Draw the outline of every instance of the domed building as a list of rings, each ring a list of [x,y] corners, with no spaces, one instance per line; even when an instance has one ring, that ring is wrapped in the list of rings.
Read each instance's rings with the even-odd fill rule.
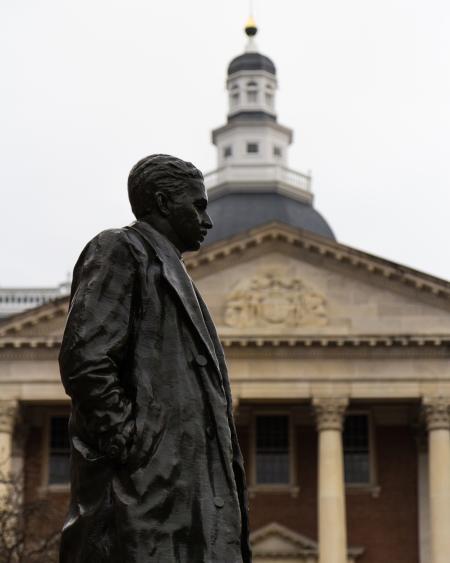
[[[272,60],[259,52],[255,44],[256,26],[251,19],[246,28],[246,51],[232,60],[227,69],[228,112],[226,124],[214,130],[211,138],[217,149],[217,169],[205,176],[214,227],[199,252],[185,257],[186,266],[210,309],[224,347],[230,374],[236,423],[245,462],[250,496],[250,513],[254,563],[448,563],[450,551],[450,284],[446,281],[339,243],[326,219],[315,209],[310,176],[288,167],[288,151],[293,139],[293,131],[277,122],[276,109],[277,72]],[[57,360],[68,304],[67,296],[0,320],[0,449],[4,469],[14,469],[23,476],[25,501],[45,500],[55,525],[59,526],[68,501],[68,461],[67,418],[70,406],[60,382]],[[49,526],[40,521],[33,526],[43,535]]]
[[[248,39],[245,53],[234,58],[228,66],[226,87],[228,92],[229,109],[226,124],[212,132],[212,141],[217,148],[218,160],[218,169],[205,177],[209,195],[209,208],[215,227],[210,233],[207,243],[223,240],[269,222],[277,222],[335,240],[334,235],[326,221],[314,207],[310,176],[288,168],[288,149],[293,140],[293,130],[278,123],[275,108],[277,84],[276,68],[271,59],[258,52],[254,40],[257,29],[251,18],[245,29]]]

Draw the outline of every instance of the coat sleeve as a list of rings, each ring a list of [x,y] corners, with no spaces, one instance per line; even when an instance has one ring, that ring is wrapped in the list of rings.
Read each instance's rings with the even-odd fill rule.
[[[71,302],[59,358],[61,377],[67,394],[71,397],[75,413],[90,437],[98,443],[103,433],[120,432],[131,415],[132,408],[130,398],[126,396],[122,382],[127,373],[122,373],[129,343],[132,318],[132,304],[136,273],[136,264],[124,232],[120,229],[102,232],[88,244],[75,266]]]

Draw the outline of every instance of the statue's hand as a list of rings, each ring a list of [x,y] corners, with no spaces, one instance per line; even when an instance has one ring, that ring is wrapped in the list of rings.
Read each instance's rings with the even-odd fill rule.
[[[123,463],[127,462],[128,455],[135,436],[135,421],[130,419],[121,428],[117,428],[100,437],[99,442],[99,450],[106,455],[109,459]]]

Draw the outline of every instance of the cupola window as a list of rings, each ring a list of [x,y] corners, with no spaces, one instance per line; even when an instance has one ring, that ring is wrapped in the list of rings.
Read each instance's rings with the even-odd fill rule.
[[[223,153],[224,158],[228,158],[232,156],[232,146],[230,145],[225,147],[224,146]]]
[[[247,142],[247,153],[250,154],[255,154],[259,152],[259,147],[258,143],[253,143],[249,142],[248,144]]]
[[[273,108],[274,102],[274,98],[273,89],[271,85],[269,84],[266,85],[265,98],[265,104],[271,108]]]
[[[240,98],[239,87],[239,86],[235,84],[231,89],[230,100],[231,104],[231,108],[235,108],[239,103]]]
[[[273,149],[273,153],[274,157],[279,158],[281,158],[282,154],[282,150],[281,147],[277,146],[274,146]]]
[[[247,102],[251,104],[257,102],[258,96],[258,86],[256,82],[252,81],[251,81],[247,83]]]

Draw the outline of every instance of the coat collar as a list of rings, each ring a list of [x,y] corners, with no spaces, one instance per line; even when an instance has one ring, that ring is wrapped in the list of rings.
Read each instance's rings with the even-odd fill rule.
[[[130,225],[130,228],[136,231],[151,245],[162,264],[162,271],[164,276],[177,294],[193,325],[199,334],[215,365],[220,375],[220,371],[214,345],[206,325],[195,287],[181,260],[181,256],[171,242],[163,235],[148,224],[142,221],[136,221]],[[206,307],[202,301],[202,306]]]

